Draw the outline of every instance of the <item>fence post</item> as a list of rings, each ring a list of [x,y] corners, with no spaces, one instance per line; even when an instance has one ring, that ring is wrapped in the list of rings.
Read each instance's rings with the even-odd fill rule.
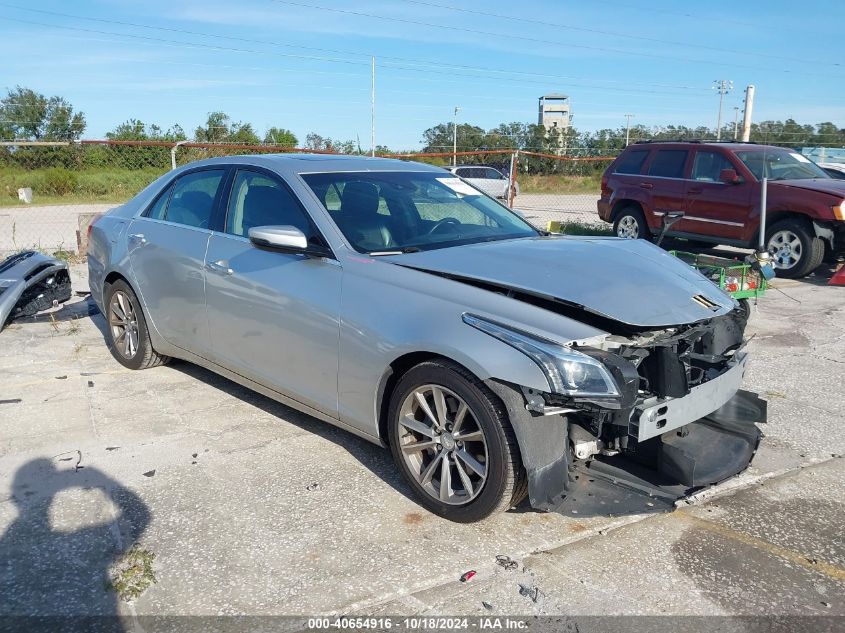
[[[513,208],[516,191],[516,171],[518,167],[518,156],[519,150],[517,150],[511,154],[510,163],[509,176],[508,199],[508,204],[509,208]]]
[[[171,160],[172,170],[176,170],[176,154],[179,146],[188,142],[187,140],[183,140],[177,142],[171,149],[170,153],[171,155]]]

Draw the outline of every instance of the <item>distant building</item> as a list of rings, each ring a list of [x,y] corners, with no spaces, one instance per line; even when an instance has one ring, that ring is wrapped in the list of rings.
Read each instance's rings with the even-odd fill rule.
[[[548,133],[555,129],[564,130],[570,126],[572,116],[570,108],[569,99],[567,95],[553,93],[539,97],[538,118],[538,124],[543,125]]]

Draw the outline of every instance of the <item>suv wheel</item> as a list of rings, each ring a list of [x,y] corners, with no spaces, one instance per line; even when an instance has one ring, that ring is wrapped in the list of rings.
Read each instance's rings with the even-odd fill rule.
[[[461,366],[443,360],[422,363],[408,371],[398,382],[391,397],[388,415],[388,440],[395,462],[420,503],[435,514],[456,522],[473,522],[507,509],[520,501],[526,493],[525,475],[514,434],[503,406],[482,382]]]
[[[802,222],[790,219],[776,224],[767,231],[768,235],[766,242],[768,250],[772,257],[777,276],[785,278],[800,278],[815,270],[822,262],[824,255],[824,242],[813,233],[811,229]]]
[[[630,206],[622,209],[617,215],[613,224],[613,230],[615,235],[620,238],[633,239],[645,239],[651,241],[651,233],[642,212],[638,207]]]

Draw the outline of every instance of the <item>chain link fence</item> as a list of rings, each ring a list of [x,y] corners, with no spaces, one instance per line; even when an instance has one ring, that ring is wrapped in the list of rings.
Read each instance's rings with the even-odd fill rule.
[[[93,214],[101,213],[129,199],[151,182],[174,167],[205,158],[242,154],[305,151],[266,145],[229,145],[217,144],[122,141],[83,141],[78,143],[20,143],[0,146],[0,256],[31,248],[50,253],[71,254],[77,252],[88,222]],[[580,157],[511,150],[430,154],[416,153],[390,155],[403,160],[413,160],[455,169],[456,173],[518,211],[539,228],[547,228],[550,222],[560,222],[563,232],[584,233],[609,233],[609,227],[599,221],[596,210],[601,174],[613,157]]]

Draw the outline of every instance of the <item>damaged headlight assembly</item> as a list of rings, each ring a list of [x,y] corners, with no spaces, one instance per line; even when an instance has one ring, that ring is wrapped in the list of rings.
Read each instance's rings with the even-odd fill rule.
[[[592,357],[560,344],[499,323],[464,312],[462,318],[465,323],[489,335],[522,352],[539,366],[548,381],[551,393],[567,396],[590,397],[619,397],[620,393],[618,385],[605,365]]]

